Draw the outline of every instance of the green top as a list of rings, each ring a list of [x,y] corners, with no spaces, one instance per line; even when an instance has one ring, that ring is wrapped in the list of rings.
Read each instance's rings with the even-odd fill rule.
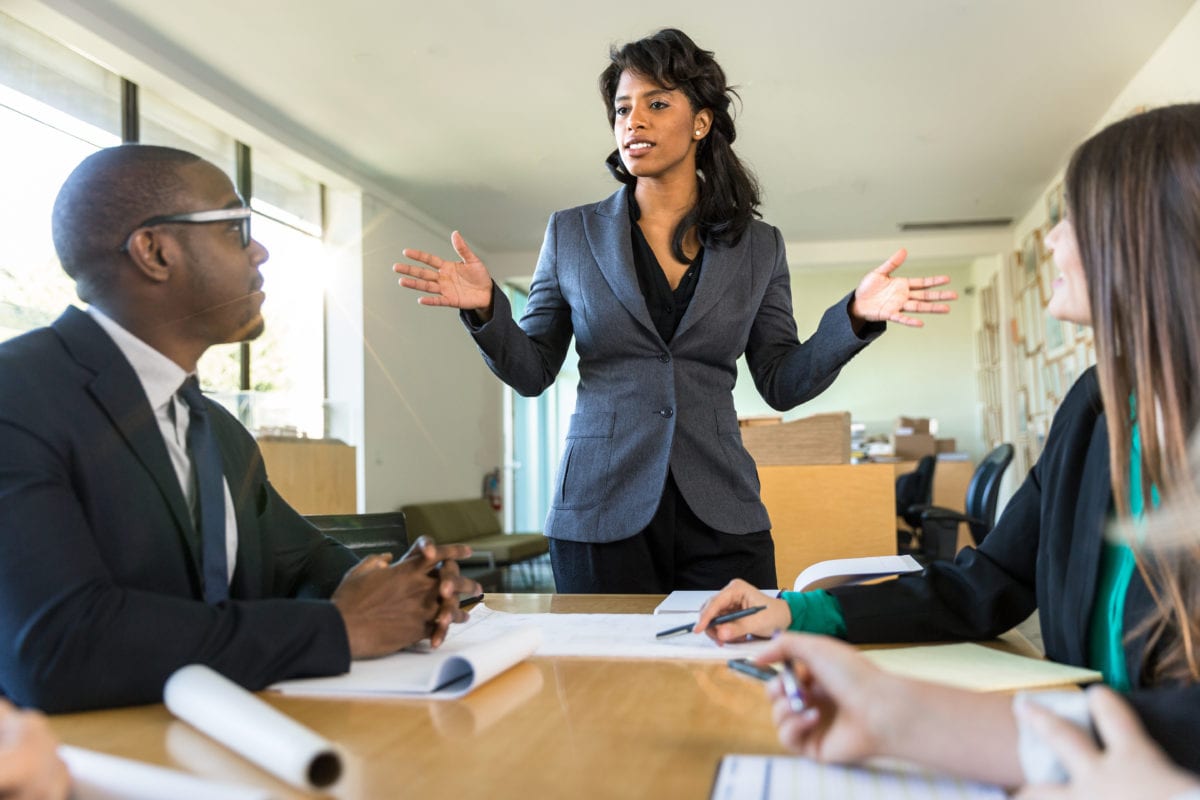
[[[1088,659],[1090,667],[1101,672],[1105,683],[1117,691],[1126,692],[1132,689],[1125,659],[1123,621],[1127,592],[1136,564],[1132,549],[1126,544],[1105,541],[1103,545],[1096,593],[1088,630]],[[1141,487],[1140,436],[1136,423],[1132,430],[1130,454],[1130,512],[1133,519],[1141,519],[1146,509]],[[1155,508],[1160,504],[1156,488],[1151,486],[1151,503]]]
[[[788,603],[791,613],[790,630],[844,637],[846,633],[845,620],[838,601],[824,589],[807,592],[782,592],[781,597]]]

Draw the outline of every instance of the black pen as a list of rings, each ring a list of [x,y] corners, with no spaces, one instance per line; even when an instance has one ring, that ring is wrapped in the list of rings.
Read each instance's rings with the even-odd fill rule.
[[[715,617],[711,620],[710,625],[719,625],[745,617],[766,609],[766,606],[753,606],[733,612]],[[661,639],[685,633],[691,633],[697,622],[687,624],[671,628],[657,633],[655,639]]]
[[[464,598],[459,601],[459,609],[465,609],[471,607],[483,601],[484,597],[483,593],[480,594]]]

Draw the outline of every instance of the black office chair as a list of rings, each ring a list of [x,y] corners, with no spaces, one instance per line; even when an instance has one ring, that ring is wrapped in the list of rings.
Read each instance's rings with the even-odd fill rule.
[[[356,514],[310,515],[305,518],[328,536],[335,539],[348,548],[360,558],[380,553],[391,552],[397,560],[407,550],[408,544],[404,512],[397,512]]]
[[[932,454],[920,458],[915,469],[898,477],[895,484],[896,504],[896,515],[904,520],[910,529],[897,529],[897,546],[900,553],[911,552],[916,543],[915,530],[919,528],[921,511],[931,506],[936,459]]]
[[[922,509],[910,509],[916,516],[920,550],[913,554],[924,563],[936,560],[953,560],[956,553],[959,524],[966,523],[976,546],[980,545],[994,526],[1001,480],[1014,455],[1013,445],[1005,443],[992,450],[977,467],[967,489],[964,513],[931,505]]]

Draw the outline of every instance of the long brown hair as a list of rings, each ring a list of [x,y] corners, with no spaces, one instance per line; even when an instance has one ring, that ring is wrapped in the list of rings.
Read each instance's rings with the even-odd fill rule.
[[[1130,513],[1130,471],[1133,424],[1140,432],[1141,495],[1149,506],[1153,486],[1166,504],[1195,493],[1188,457],[1188,440],[1200,417],[1200,103],[1165,107],[1142,113],[1109,126],[1077,148],[1066,174],[1067,202],[1086,276],[1097,350],[1098,374],[1109,439],[1111,481],[1119,520],[1127,520]],[[1160,654],[1151,668],[1157,677],[1200,677],[1196,647],[1200,612],[1200,537],[1182,559],[1178,550],[1145,549],[1132,537],[1140,568],[1159,605],[1159,615],[1145,623],[1151,627],[1151,648]]]

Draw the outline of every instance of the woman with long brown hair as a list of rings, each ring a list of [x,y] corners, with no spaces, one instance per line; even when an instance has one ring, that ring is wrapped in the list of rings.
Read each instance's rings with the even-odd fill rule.
[[[1145,510],[1195,501],[1195,472],[1188,464],[1187,443],[1200,421],[1200,103],[1158,108],[1111,125],[1078,147],[1065,175],[1068,215],[1046,236],[1058,270],[1048,311],[1062,321],[1094,326],[1099,364],[1080,377],[1057,412],[1042,455],[981,547],[963,549],[953,563],[933,563],[922,573],[873,586],[843,587],[824,593],[788,593],[779,601],[735,580],[702,612],[698,630],[714,615],[752,604],[768,604],[767,611],[709,632],[721,641],[783,628],[839,635],[853,642],[914,641],[992,638],[1037,611],[1048,658],[1098,669],[1109,686],[1125,694],[1151,736],[1179,763],[1200,771],[1200,548],[1196,518],[1174,522],[1188,539],[1185,547],[1153,548],[1141,520]],[[995,781],[1014,782],[1015,732],[1012,715],[991,701],[960,699],[944,709],[953,720],[968,707],[992,741],[986,748]],[[792,655],[813,660],[813,675],[826,670],[822,662],[845,656],[834,644],[803,642]],[[821,727],[807,726],[788,736],[799,747],[820,738]],[[836,700],[858,706],[864,701],[839,694]]]

